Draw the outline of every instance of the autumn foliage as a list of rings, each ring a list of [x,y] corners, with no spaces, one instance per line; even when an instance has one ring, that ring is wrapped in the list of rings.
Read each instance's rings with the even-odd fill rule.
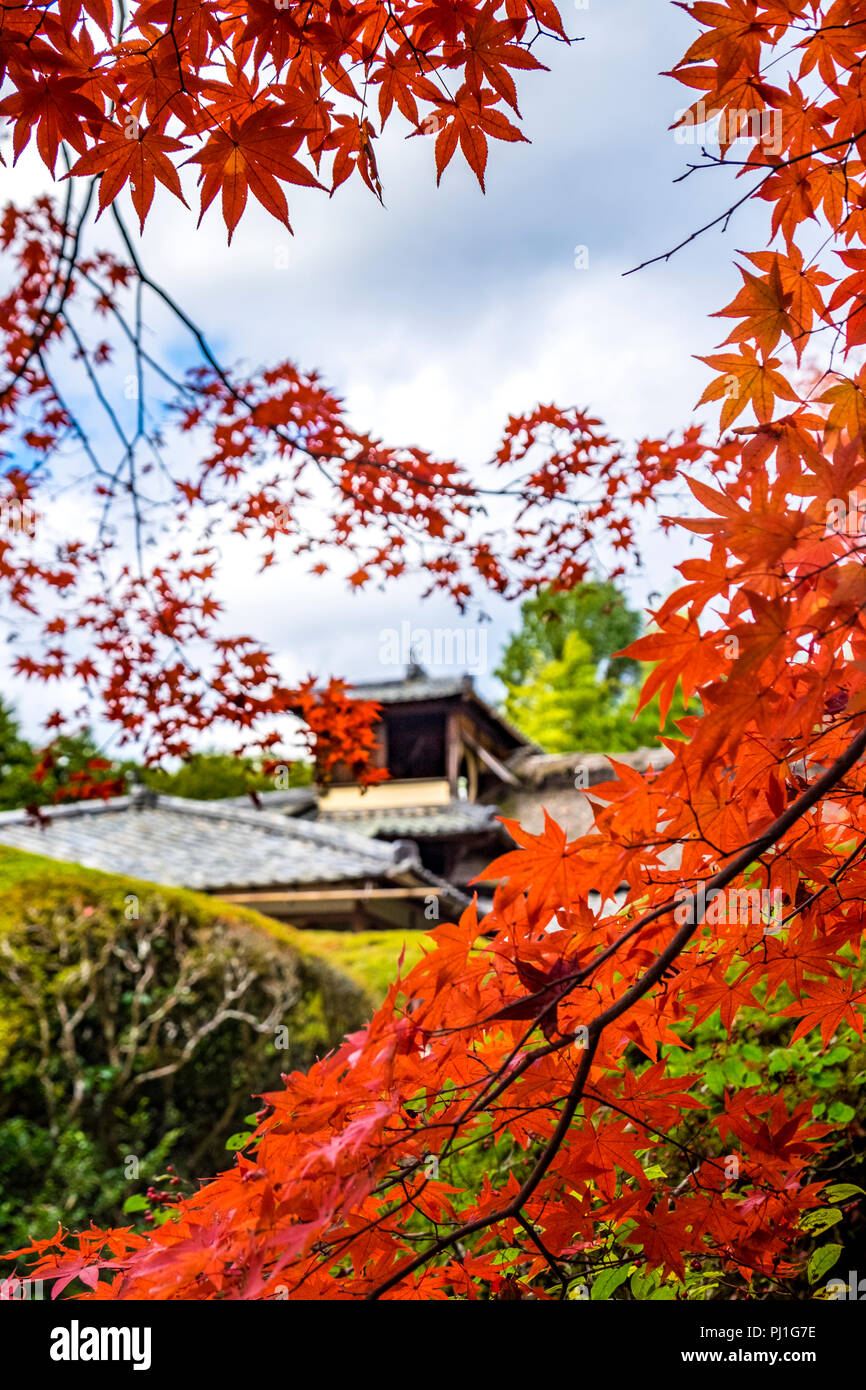
[[[450,462],[354,432],[325,384],[287,363],[237,381],[210,355],[178,385],[175,422],[203,444],[175,493],[185,523],[230,499],[235,527],[300,554],[336,543],[352,555],[352,583],[399,576],[413,565],[413,535],[433,544],[429,583],[464,603],[478,581],[513,595],[554,579],[569,587],[588,573],[592,542],[611,538],[625,563],[634,553],[633,515],[679,478],[694,495],[684,518],[662,523],[701,542],[630,656],[653,664],[642,702],[659,693],[663,718],[679,685],[689,703],[664,770],[648,778],[616,764],[590,833],[570,843],[551,820],[539,836],[509,825],[517,847],[490,868],[502,880],[490,915],[436,927],[425,959],[397,981],[368,1027],[263,1100],[260,1123],[234,1165],[184,1201],[161,1229],[64,1232],[31,1247],[58,1290],[79,1278],[95,1298],[403,1298],[552,1297],[625,1256],[667,1276],[710,1263],[758,1290],[784,1290],[804,1269],[810,1213],[827,1204],[819,1165],[834,1129],[771,1082],[734,1090],[711,1110],[698,1073],[672,1067],[694,1028],[717,1013],[728,1033],[756,1006],[819,1052],[844,1028],[862,1038],[865,983],[860,961],[866,858],[862,755],[866,746],[866,578],[860,496],[866,501],[863,232],[866,215],[866,124],[862,92],[866,10],[857,0],[724,0],[689,5],[697,36],[674,73],[698,111],[719,112],[726,124],[720,159],[740,181],[720,222],[746,201],[765,207],[769,248],[737,257],[742,284],[720,315],[724,334],[702,402],[722,403],[718,441],[691,427],[681,437],[620,446],[589,413],[546,407],[507,423],[488,488]],[[458,148],[482,180],[487,138],[519,139],[512,70],[535,67],[534,38],[564,34],[553,6],[510,1],[400,4],[141,4],[116,40],[108,7],[64,2],[3,11],[0,51],[12,92],[1,104],[21,148],[32,133],[49,168],[67,143],[74,183],[99,178],[97,204],[106,209],[127,180],[142,221],[159,183],[175,197],[184,160],[200,169],[202,212],[219,196],[230,235],[250,193],[284,221],[286,182],[336,185],[355,172],[378,193],[373,127],[399,114],[411,133],[433,118],[438,175]],[[187,663],[184,646],[208,641],[214,559],[172,555],[153,572],[122,565],[116,585],[99,595],[85,576],[112,561],[109,538],[44,562],[16,538],[0,554],[11,599],[33,610],[46,587],[77,608],[76,621],[54,616],[36,677],[78,671],[132,735],[171,752],[213,716],[247,727],[299,699],[274,680],[269,657],[249,640],[211,643],[211,665]],[[4,305],[2,419],[13,434],[26,403],[34,448],[48,452],[75,426],[52,377],[49,353],[68,346],[77,302],[123,317],[128,294],[156,293],[124,228],[126,255],[80,251],[72,217],[45,203],[5,215],[3,238],[23,277]],[[467,1191],[449,1179],[460,1155],[508,1135],[525,1161]],[[708,892],[770,890],[784,903],[782,918],[694,910],[699,885]],[[684,1176],[673,1185],[654,1162],[660,1146],[688,1130]],[[515,512],[506,539],[486,527],[478,506],[491,492]],[[20,469],[5,480],[24,499],[35,483]],[[130,465],[96,482],[120,496]],[[100,346],[80,344],[98,382]],[[302,520],[312,498],[320,523],[313,535]],[[364,741],[341,706],[360,763]],[[71,628],[100,659],[73,651]]]

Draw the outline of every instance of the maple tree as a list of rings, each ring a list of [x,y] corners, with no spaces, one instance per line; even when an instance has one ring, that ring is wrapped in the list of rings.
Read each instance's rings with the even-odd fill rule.
[[[522,139],[501,108],[517,111],[511,70],[541,67],[531,50],[538,37],[565,38],[559,15],[548,3],[468,4],[203,4],[73,5],[4,7],[0,24],[0,74],[11,91],[0,99],[16,158],[32,140],[49,171],[64,172],[63,206],[43,197],[27,209],[7,206],[0,227],[0,245],[14,265],[13,285],[2,299],[0,421],[7,461],[0,510],[14,521],[0,538],[0,565],[10,601],[20,614],[45,615],[42,652],[18,657],[17,673],[50,683],[70,679],[100,694],[104,713],[125,741],[136,740],[148,761],[189,752],[191,735],[220,723],[258,735],[246,749],[265,753],[280,743],[276,730],[261,734],[261,716],[301,712],[323,776],[340,760],[368,779],[374,709],[347,700],[341,682],[287,689],[259,642],[213,634],[221,608],[214,591],[221,536],[228,530],[259,543],[263,569],[288,554],[320,555],[312,571],[321,572],[334,550],[354,557],[353,585],[397,577],[422,560],[431,584],[466,604],[476,575],[503,591],[533,580],[512,574],[533,556],[538,577],[555,579],[563,565],[583,577],[570,540],[599,524],[606,505],[579,516],[569,490],[573,477],[595,470],[595,451],[603,450],[611,478],[622,468],[621,453],[586,413],[549,408],[509,422],[490,489],[481,489],[459,466],[414,447],[394,447],[349,426],[341,399],[317,376],[283,361],[246,376],[226,370],[181,305],[148,275],[116,198],[127,185],[140,221],[149,211],[157,182],[182,199],[182,165],[200,165],[203,212],[219,191],[230,237],[249,192],[288,226],[285,184],[315,185],[332,192],[354,173],[378,190],[370,100],[378,93],[379,125],[398,118],[412,135],[433,134],[438,177],[459,148],[482,183],[488,138]],[[82,456],[102,512],[92,535],[37,549],[32,532],[47,529],[34,491],[55,459],[74,446]],[[168,352],[161,358],[143,329],[153,308],[167,311],[188,334],[199,361],[180,375]],[[70,363],[84,373],[114,443],[114,453],[80,417],[64,383]],[[485,493],[507,497],[518,530],[505,552],[495,532],[471,529]],[[200,544],[148,554],[168,511],[175,530],[199,537]],[[118,344],[130,349],[124,394],[135,406],[129,421],[117,405]],[[89,245],[92,220],[111,209],[114,246]],[[117,529],[121,509],[132,530],[134,561]],[[170,429],[183,449],[184,467],[165,446]],[[562,501],[562,518],[542,516],[552,498]],[[538,519],[545,541],[533,550],[531,534]],[[623,514],[623,549],[632,532]],[[65,727],[59,710],[49,728]]]
[[[566,1295],[576,1277],[593,1283],[625,1259],[665,1279],[712,1264],[759,1292],[784,1290],[803,1268],[829,1199],[819,1165],[837,1126],[770,1082],[725,1090],[712,1108],[686,1050],[692,1031],[716,1015],[727,1034],[755,1007],[820,1053],[843,1029],[862,1041],[866,985],[859,954],[866,880],[866,651],[863,505],[866,482],[862,239],[866,214],[866,132],[861,91],[866,24],[863,0],[722,0],[685,6],[700,30],[674,74],[696,97],[682,121],[721,116],[722,146],[689,169],[729,166],[746,188],[716,221],[727,224],[745,202],[766,206],[770,249],[740,256],[743,285],[719,317],[733,321],[702,402],[721,402],[719,440],[697,429],[624,448],[589,413],[546,406],[508,421],[494,464],[503,480],[484,488],[455,463],[353,432],[334,393],[288,363],[241,381],[224,370],[190,322],[203,363],[174,385],[176,425],[206,443],[177,485],[184,524],[229,503],[236,527],[305,554],[336,542],[353,556],[352,583],[406,573],[424,542],[430,583],[465,604],[478,580],[507,595],[584,579],[592,542],[608,538],[624,562],[634,554],[634,511],[657,507],[663,486],[684,478],[699,509],[661,523],[702,537],[702,551],[679,566],[683,582],[652,615],[655,627],[626,653],[653,666],[640,702],[658,697],[663,720],[678,689],[689,703],[665,768],[648,778],[615,761],[590,832],[570,842],[552,820],[536,836],[508,823],[517,846],[486,871],[501,879],[490,914],[436,927],[426,957],[398,979],[365,1030],[263,1099],[258,1124],[233,1166],[180,1202],[160,1230],[61,1231],[28,1247],[36,1272],[97,1298],[468,1298]],[[107,8],[66,3],[3,10],[2,63],[15,90],[1,105],[22,147],[34,122],[39,153],[52,168],[61,141],[71,146],[69,189],[85,181],[82,206],[6,212],[2,241],[21,267],[22,283],[4,302],[2,355],[11,379],[0,396],[4,425],[47,456],[77,425],[51,374],[50,353],[71,342],[99,388],[105,350],[78,335],[73,306],[89,300],[129,327],[139,373],[164,371],[135,334],[136,303],[150,293],[183,314],[144,269],[112,198],[128,179],[142,220],[158,183],[177,197],[181,156],[201,166],[202,211],[220,195],[230,234],[250,192],[282,221],[288,214],[280,184],[359,176],[379,192],[366,94],[378,86],[379,120],[434,121],[437,176],[458,148],[482,180],[487,136],[515,139],[513,69],[533,68],[536,32],[564,35],[559,14],[546,2],[304,5],[145,3],[115,42]],[[116,583],[98,594],[91,578],[111,565],[111,537],[70,544],[50,565],[13,537],[0,555],[11,601],[43,612],[42,590],[70,597],[76,618],[52,617],[45,658],[19,666],[49,680],[76,668],[131,736],[172,752],[214,716],[251,730],[258,716],[302,704],[333,760],[350,748],[363,766],[366,725],[339,683],[330,691],[338,719],[322,715],[316,686],[284,691],[267,657],[251,640],[212,642],[213,666],[183,656],[187,643],[205,644],[216,606],[211,552],[120,568]],[[148,524],[136,463],[149,429],[144,419],[117,466],[90,459],[105,500],[127,497],[140,536]],[[466,1190],[450,1180],[461,1156],[507,1135],[526,1160]],[[124,240],[125,258],[80,247],[97,181]],[[491,492],[517,513],[508,538],[485,526],[478,507]],[[672,1185],[653,1159],[668,1139],[683,1151],[684,1176]],[[783,903],[781,918],[738,909],[754,890]],[[5,484],[22,505],[34,492],[32,473],[12,469]],[[89,642],[100,658],[75,655],[71,635]]]

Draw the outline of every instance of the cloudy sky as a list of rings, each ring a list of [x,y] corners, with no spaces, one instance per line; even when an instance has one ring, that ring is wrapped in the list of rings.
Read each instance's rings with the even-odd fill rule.
[[[679,142],[668,128],[686,98],[683,88],[658,73],[674,64],[695,35],[691,20],[666,0],[590,0],[586,7],[563,2],[566,24],[582,42],[537,51],[551,72],[523,74],[518,87],[528,143],[491,147],[486,196],[457,157],[436,189],[432,138],[405,139],[405,127],[388,131],[376,150],[386,201],[383,208],[358,179],[342,187],[332,201],[311,189],[289,191],[294,238],[252,203],[228,249],[217,205],[196,232],[194,215],[169,198],[158,198],[141,241],[146,264],[198,320],[225,359],[260,364],[290,356],[305,368],[318,368],[346,400],[354,423],[396,443],[413,443],[477,467],[492,453],[507,415],[543,400],[590,407],[621,438],[667,433],[690,422],[708,372],[691,354],[711,352],[726,332],[707,316],[730,300],[739,280],[730,262],[735,249],[763,244],[756,218],[742,212],[724,237],[713,230],[668,261],[626,278],[623,273],[648,257],[666,251],[733,201],[730,174],[712,168],[675,183],[699,148]],[[461,617],[443,600],[420,605],[414,585],[355,595],[334,577],[318,580],[286,567],[258,576],[241,547],[231,555],[225,594],[230,630],[250,631],[278,652],[287,678],[316,673],[382,679],[381,633],[406,621],[421,628],[460,627]],[[646,538],[646,569],[629,586],[634,602],[671,588],[678,554],[652,534]],[[478,672],[489,696],[499,692],[489,673],[517,616],[515,607],[488,599],[487,671]],[[43,176],[27,159],[3,177],[5,195],[22,201]],[[575,269],[577,246],[587,247],[588,268]],[[34,718],[40,707],[27,695],[27,714]]]

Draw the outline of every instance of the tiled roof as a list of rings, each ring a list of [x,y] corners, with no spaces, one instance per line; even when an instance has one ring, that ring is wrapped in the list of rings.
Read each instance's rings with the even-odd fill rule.
[[[146,793],[99,802],[87,801],[45,810],[42,824],[34,823],[23,810],[0,813],[0,843],[53,858],[160,883],[209,891],[347,883],[372,879],[439,883],[420,866],[414,846],[383,843],[345,827],[304,820],[250,806],[248,810],[218,801],[196,801]]]
[[[508,759],[508,767],[528,789],[538,789],[559,783],[573,787],[575,774],[582,770],[586,775],[586,785],[609,780],[613,774],[611,759],[643,773],[663,768],[671,762],[672,754],[664,747],[638,749],[631,752],[616,752],[609,755],[576,751],[565,754],[538,753],[531,749],[520,749]]]
[[[255,801],[249,793],[218,799],[221,806],[237,807],[241,809],[263,809],[269,811],[275,810],[286,816],[302,815],[317,805],[317,792],[315,786],[307,786],[280,790],[264,791],[260,790],[255,793]]]
[[[500,830],[495,807],[460,801],[452,801],[449,805],[387,808],[374,808],[326,813],[318,823],[352,826],[359,834],[389,838],[432,838],[457,834],[473,834]]]
[[[382,704],[415,702],[452,697],[460,694],[473,692],[473,680],[469,675],[438,678],[423,673],[383,682],[357,683],[351,686],[351,694],[366,700],[373,700]]]

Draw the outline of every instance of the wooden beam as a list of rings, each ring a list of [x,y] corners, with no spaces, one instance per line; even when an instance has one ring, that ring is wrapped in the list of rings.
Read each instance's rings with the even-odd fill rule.
[[[430,896],[436,892],[434,885],[428,887],[335,889],[284,891],[286,892],[256,891],[233,893],[214,893],[225,901],[242,903],[251,902],[290,902],[341,901],[350,902],[361,900],[418,898]]]
[[[520,786],[520,780],[492,754],[468,733],[464,733],[464,740],[469,746],[494,774],[507,785],[514,787]]]

